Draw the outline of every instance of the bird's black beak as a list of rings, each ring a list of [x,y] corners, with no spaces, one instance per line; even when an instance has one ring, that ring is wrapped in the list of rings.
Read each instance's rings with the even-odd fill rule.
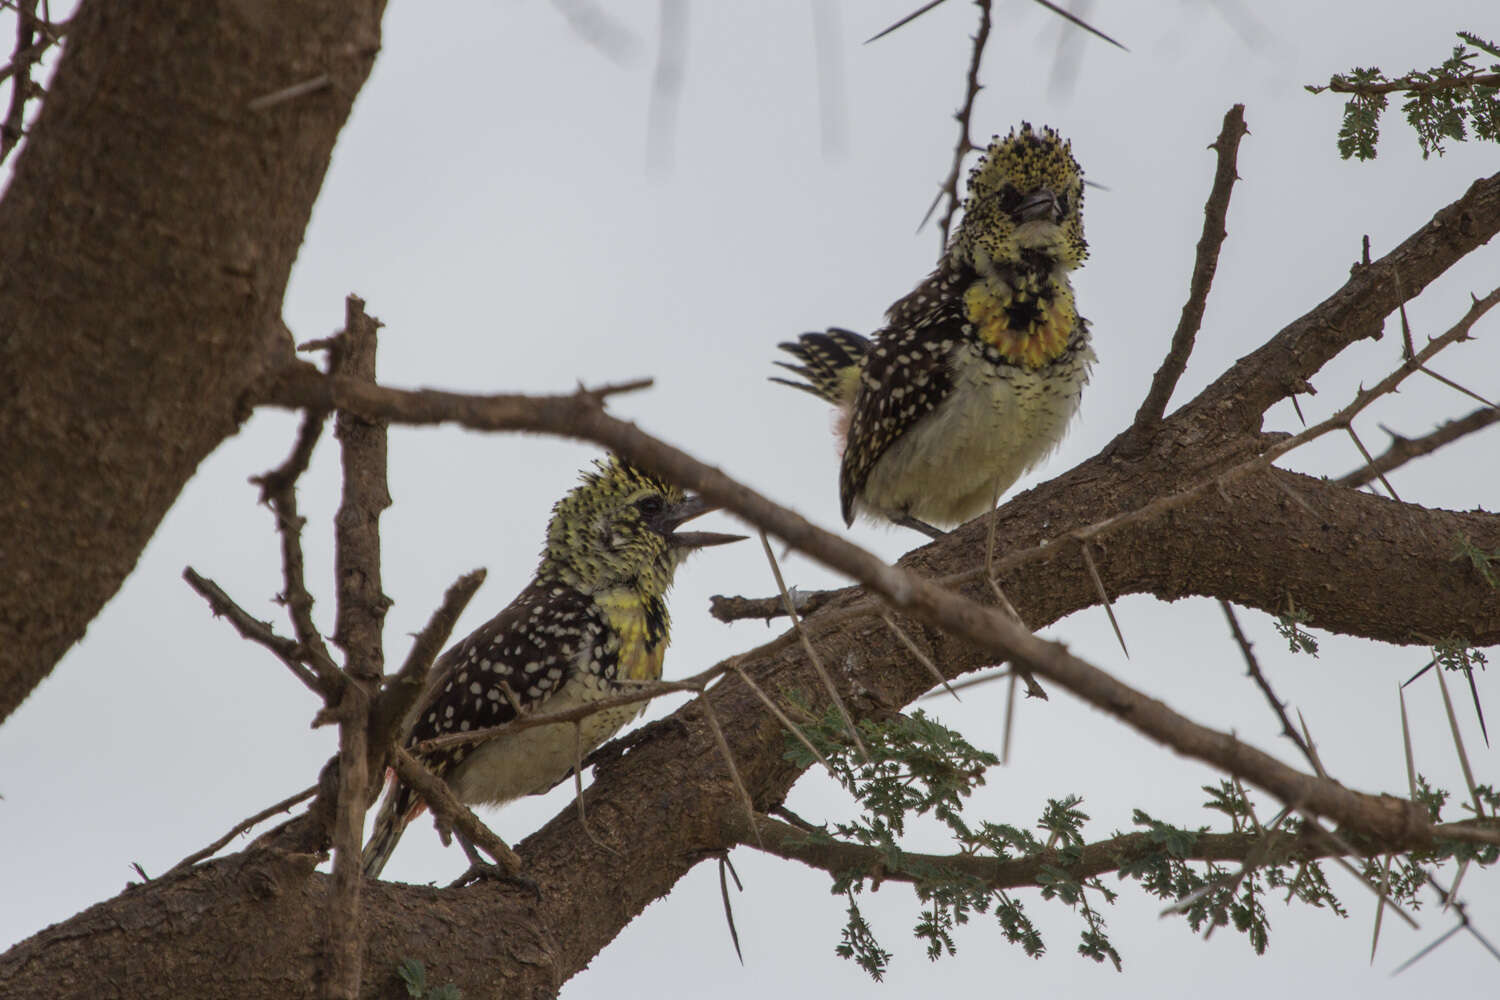
[[[693,495],[665,511],[661,521],[663,533],[674,547],[692,549],[744,540],[747,536],[707,532],[676,532],[676,528],[690,520],[717,509],[717,505],[709,503],[700,496]]]
[[[1058,221],[1062,215],[1057,197],[1050,189],[1042,188],[1025,196],[1015,210],[1014,214],[1017,220],[1024,223],[1037,220]]]

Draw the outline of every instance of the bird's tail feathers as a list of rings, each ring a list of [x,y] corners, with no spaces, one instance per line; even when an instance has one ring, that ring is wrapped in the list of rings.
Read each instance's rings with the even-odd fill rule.
[[[796,359],[800,364],[783,361],[774,363],[800,377],[803,381],[774,377],[769,380],[808,392],[834,405],[847,407],[852,404],[861,364],[872,346],[869,339],[855,332],[839,328],[831,328],[824,332],[803,333],[795,342],[784,342],[778,346]]]
[[[362,852],[362,867],[366,877],[375,878],[379,876],[393,852],[407,825],[422,809],[420,801],[410,790],[398,780],[393,780],[380,806],[371,835]]]

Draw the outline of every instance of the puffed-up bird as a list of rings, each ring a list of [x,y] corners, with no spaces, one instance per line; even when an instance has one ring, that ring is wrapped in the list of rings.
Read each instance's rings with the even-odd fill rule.
[[[935,270],[917,288],[889,307],[886,325],[869,339],[838,327],[779,345],[797,360],[776,362],[801,378],[772,380],[807,391],[839,407],[844,443],[839,481],[843,517],[851,526],[857,514],[875,515],[939,536],[934,526],[952,526],[988,510],[996,497],[1056,448],[1076,411],[1093,362],[1088,323],[1078,315],[1068,274],[1088,256],[1082,223],[1083,177],[1068,142],[1049,127],[1037,131],[1026,122],[1003,138],[996,138],[970,173],[962,220]]]
[[[686,522],[715,508],[701,499],[612,455],[583,474],[581,483],[555,505],[541,559],[532,581],[503,611],[444,653],[433,666],[426,691],[409,717],[408,750],[434,737],[501,725],[523,713],[561,712],[638,688],[629,682],[659,680],[671,629],[665,598],[679,564],[695,549],[740,540],[743,536],[677,530]],[[577,760],[602,744],[642,711],[645,702],[605,709],[582,720],[524,728],[477,744],[463,744],[416,756],[465,803],[498,805],[521,796],[546,791],[567,775]],[[425,807],[414,790],[393,777],[361,859],[366,875],[379,875],[407,825]]]

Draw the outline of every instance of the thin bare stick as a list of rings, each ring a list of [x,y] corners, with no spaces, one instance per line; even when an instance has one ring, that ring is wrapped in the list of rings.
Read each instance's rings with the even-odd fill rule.
[[[1424,365],[1419,365],[1417,369],[1439,382],[1470,398],[1475,400],[1488,407],[1495,408],[1498,404],[1452,380],[1432,370]]]
[[[1008,766],[1014,728],[1015,713],[1018,697],[1019,672],[1013,669],[1008,672],[1009,682],[1007,689],[1005,717],[1003,726],[1001,764]]]
[[[1298,719],[1302,732],[1304,745],[1307,750],[1308,758],[1318,776],[1326,779],[1328,775],[1321,762],[1317,752],[1317,747],[1311,735],[1308,727],[1300,709],[1298,709]]]
[[[1370,963],[1372,966],[1376,954],[1384,910],[1388,904],[1390,875],[1394,854],[1386,854],[1382,880],[1373,925]]]
[[[1233,186],[1237,178],[1237,153],[1241,139],[1247,132],[1243,104],[1235,104],[1226,112],[1219,137],[1210,146],[1217,154],[1216,171],[1204,212],[1204,224],[1197,247],[1187,302],[1183,307],[1168,353],[1154,376],[1147,395],[1138,410],[1129,433],[1132,439],[1140,442],[1161,421],[1172,393],[1185,369],[1201,324],[1222,246],[1227,234],[1225,222]]]
[[[1429,433],[1417,438],[1407,438],[1389,431],[1392,441],[1386,451],[1372,461],[1336,480],[1338,485],[1357,488],[1366,484],[1377,476],[1388,473],[1414,459],[1430,454],[1463,437],[1500,422],[1500,409],[1486,406],[1475,410],[1463,417],[1448,421]]]
[[[917,19],[924,14],[941,5],[946,0],[928,0],[930,1],[864,41],[864,44],[869,44],[892,33]]]
[[[299,658],[310,666],[318,678],[326,707],[338,703],[345,677],[330,652],[312,618],[313,599],[305,584],[305,564],[300,535],[305,521],[299,514],[295,488],[298,478],[307,469],[315,446],[321,434],[329,408],[314,406],[306,409],[292,452],[280,466],[250,481],[260,487],[260,500],[271,509],[280,541],[283,587],[279,600],[286,608],[300,647]]]
[[[1364,459],[1367,469],[1374,464],[1374,458],[1364,445],[1354,428],[1352,422],[1343,428],[1354,443]],[[1395,500],[1400,501],[1399,495],[1383,473],[1376,473],[1376,476],[1389,495]]]
[[[1401,808],[1387,800],[1296,771],[1228,734],[1198,725],[1056,645],[1033,637],[996,609],[974,603],[928,579],[887,564],[842,537],[822,530],[721,472],[605,413],[597,400],[583,396],[542,398],[514,397],[484,399],[429,392],[360,387],[323,377],[310,369],[305,373],[277,375],[264,390],[280,404],[311,405],[328,400],[402,421],[417,417],[421,423],[455,420],[484,429],[532,429],[594,441],[764,529],[832,569],[850,577],[898,611],[941,630],[999,660],[1019,662],[1142,733],[1190,757],[1235,774],[1284,800],[1301,802],[1316,813],[1369,834],[1430,835],[1432,825],[1424,810],[1412,805]],[[1457,326],[1469,325],[1494,302],[1480,301]],[[1150,504],[1121,517],[1145,517]],[[1105,530],[1118,519],[1108,519],[1094,530]],[[1488,198],[1489,187],[1476,188]],[[879,614],[871,607],[860,614]]]
[[[922,664],[942,687],[958,701],[962,701],[954,689],[932,661],[896,623],[888,613],[882,612],[881,618],[913,656]]]
[[[1440,946],[1464,928],[1464,924],[1460,922],[1449,929],[1429,944],[1421,949],[1409,959],[1401,964],[1392,971],[1391,976],[1393,977],[1400,974]]]
[[[1466,785],[1477,816],[1481,817],[1485,815],[1483,805],[1477,791],[1473,775],[1444,676],[1441,664],[1436,664],[1434,671],[1438,680],[1443,702]]]
[[[1294,743],[1312,766],[1317,769],[1318,765],[1309,746],[1297,732],[1285,712],[1285,706],[1278,698],[1261,670],[1251,644],[1242,630],[1232,606],[1227,602],[1220,599],[1219,603],[1230,627],[1232,635],[1241,651],[1247,667],[1247,672],[1261,691],[1281,724],[1282,734]]]
[[[1125,655],[1129,658],[1129,652],[1120,627],[1113,610],[1112,603],[1106,591],[1092,555],[1090,546],[1088,542],[1084,542],[1081,547],[1082,554],[1086,567],[1118,641]]]
[[[458,800],[446,783],[431,772],[405,748],[396,747],[393,756],[393,764],[401,780],[417,792],[440,823],[459,832],[477,847],[485,852],[509,874],[514,875],[521,871],[522,863],[519,857],[466,806]]]
[[[710,701],[702,698],[699,703],[703,710],[705,718],[714,736],[724,760],[732,782],[739,794],[753,830],[757,830],[756,836],[757,846],[760,846],[758,829],[755,825],[756,812],[752,798],[740,775],[731,750],[723,732],[716,714]]]
[[[980,66],[990,33],[992,22],[991,0],[975,0],[980,13],[980,20],[972,42],[970,58],[965,78],[965,90],[962,106],[954,116],[960,130],[949,172],[922,222],[924,226],[943,199],[947,201],[939,221],[940,253],[945,252],[952,229],[952,223],[961,202],[958,191],[963,162],[968,153],[982,148],[973,143],[971,122],[976,99],[982,87],[979,81]]]
[[[760,598],[748,598],[741,596],[712,595],[710,599],[710,614],[719,621],[727,623],[743,620],[763,620],[768,626],[773,619],[786,615],[785,605],[779,596]],[[842,592],[837,590],[806,591],[798,589],[794,595],[794,605],[797,611],[805,617],[809,616],[827,603],[835,595]]]
[[[759,534],[765,554],[792,624],[813,667],[825,686],[862,760],[868,762],[871,758],[859,735],[857,727],[834,683],[808,637],[794,608],[776,559],[764,529]]]
[[[221,837],[203,848],[185,857],[160,877],[165,879],[191,867],[215,854],[237,837],[246,833],[260,823],[279,813],[288,811],[293,807],[310,798],[316,793],[319,785],[315,784],[243,820]]]
[[[736,664],[733,669],[737,675],[777,719],[787,731],[795,737],[824,767],[830,776],[841,784],[843,783],[827,758],[807,738],[803,732],[745,671]]]
[[[719,855],[719,879],[724,910],[728,927],[737,956],[743,966],[743,956],[737,931],[734,920],[727,882],[726,873],[733,874],[737,888],[744,891],[737,874],[734,872],[727,850]]]
[[[399,738],[404,719],[425,688],[429,669],[448,639],[455,624],[474,594],[486,579],[486,570],[480,568],[462,576],[448,588],[441,603],[415,638],[406,658],[398,672],[387,679],[371,714],[371,734],[372,750],[383,757],[386,748]]]
[[[996,515],[1002,490],[1001,481],[997,479],[993,488],[991,511],[987,526],[986,557],[986,581],[999,606],[1024,628],[1029,628],[1002,589],[997,575],[994,571],[996,528],[999,519]],[[1026,686],[1028,696],[1048,700],[1046,691],[1029,672],[1018,669],[1017,673]],[[1008,726],[1004,742],[1008,753],[1009,739]],[[1012,715],[1008,709],[1008,719]]]
[[[1418,802],[1417,793],[1416,776],[1411,736],[1407,710],[1404,698],[1404,687],[1398,684],[1398,696],[1400,711],[1406,770],[1409,786],[1409,800],[1414,803]]]
[[[183,576],[187,583],[206,600],[214,616],[227,618],[241,636],[266,648],[292,672],[295,677],[316,694],[326,695],[326,690],[319,677],[301,663],[302,646],[294,640],[278,635],[269,623],[256,619],[237,604],[213,581],[203,577],[190,566],[184,569]]]
[[[581,722],[573,722],[574,746],[574,759],[573,774],[576,806],[580,825],[587,837],[597,846],[611,853],[619,853],[599,839],[589,826],[584,799],[584,790],[582,782],[583,760],[581,728]]]
[[[1311,830],[1328,838],[1339,848],[1339,854],[1330,855],[1332,859],[1365,887],[1374,893],[1378,899],[1382,897],[1381,889],[1345,860],[1345,856],[1352,857],[1361,856],[1345,838],[1336,831],[1326,829],[1314,814],[1303,808],[1296,806],[1296,811]],[[1414,929],[1418,929],[1420,925],[1398,904],[1392,900],[1386,899],[1386,903],[1392,911]]]

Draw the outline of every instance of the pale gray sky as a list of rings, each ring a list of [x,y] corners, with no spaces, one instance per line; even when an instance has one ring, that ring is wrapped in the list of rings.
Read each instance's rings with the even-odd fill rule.
[[[842,149],[824,153],[812,15],[806,3],[690,4],[684,74],[669,167],[648,170],[647,123],[657,4],[609,5],[637,44],[624,66],[582,41],[552,4],[390,5],[382,54],[339,145],[287,298],[286,319],[300,340],[335,330],[351,290],[385,321],[380,376],[390,384],[481,391],[551,391],[650,374],[657,387],[617,401],[615,410],[828,526],[840,526],[830,415],[810,398],[766,383],[777,341],[834,323],[866,330],[933,265],[938,239],[916,227],[949,163],[975,8],[955,1],[877,44],[859,44],[917,2],[831,3],[843,70]],[[1207,150],[1230,103],[1245,102],[1248,125],[1216,288],[1179,401],[1335,290],[1367,234],[1381,254],[1500,162],[1496,147],[1455,146],[1445,159],[1422,162],[1409,127],[1392,115],[1375,164],[1342,163],[1333,150],[1341,103],[1301,88],[1358,64],[1399,71],[1440,61],[1460,28],[1500,36],[1488,2],[1096,3],[1091,17],[1132,51],[1071,35],[1081,70],[1069,94],[1048,86],[1061,24],[1027,1],[1000,2],[974,127],[981,140],[1024,119],[1063,131],[1092,181],[1085,216],[1093,256],[1075,283],[1101,359],[1069,440],[1027,487],[1094,453],[1134,413],[1181,309],[1214,161]],[[260,616],[280,621],[276,539],[247,479],[285,456],[296,418],[264,412],[202,465],[121,592],[77,647],[0,732],[0,944],[9,944],[122,889],[136,861],[154,876],[246,816],[308,784],[334,747],[334,731],[306,728],[315,704],[280,666],[234,636],[179,579],[190,563]],[[1375,963],[1368,961],[1374,897],[1330,867],[1350,918],[1269,904],[1273,934],[1264,959],[1229,929],[1205,943],[1127,884],[1107,918],[1125,973],[1076,957],[1078,920],[1029,893],[1019,894],[1047,936],[1049,954],[1030,961],[982,918],[958,932],[959,956],[931,965],[910,935],[916,902],[900,885],[863,897],[866,915],[895,959],[883,995],[957,994],[1263,997],[1268,994],[1489,997],[1500,968],[1465,934],[1396,980],[1390,970],[1453,923],[1429,903],[1415,932],[1388,917]],[[391,433],[391,509],[384,520],[389,656],[396,660],[453,577],[480,564],[491,573],[459,629],[473,628],[509,601],[531,573],[550,506],[598,449],[557,440],[398,428]],[[875,989],[859,969],[833,955],[844,913],[824,875],[742,849],[733,857],[747,888],[733,900],[746,963],[732,953],[712,864],[696,869],[566,987],[566,996],[863,996]],[[1196,788],[1218,780],[1065,696],[1022,706],[1012,765],[994,772],[972,815],[1030,826],[1050,795],[1083,794],[1093,840],[1128,827],[1133,806],[1186,825],[1214,822]],[[1133,597],[1117,603],[1132,655],[1123,658],[1098,608],[1060,622],[1047,633],[1181,711],[1298,764],[1244,673],[1216,606]],[[1290,656],[1262,613],[1243,614],[1278,692],[1306,714],[1331,773],[1361,790],[1405,790],[1395,685],[1424,663],[1424,652],[1326,638],[1320,659]],[[760,624],[719,625],[706,614],[708,594],[770,592],[757,545],[698,555],[679,576],[668,676],[688,674],[770,635]],[[1496,505],[1495,430],[1397,473],[1403,499],[1456,508]],[[1500,275],[1500,255],[1487,247],[1453,270],[1410,307],[1417,337],[1441,331]],[[1347,350],[1302,400],[1309,421],[1326,415],[1398,362],[1398,337]],[[303,486],[308,565],[326,613],[337,455],[327,440]],[[1358,424],[1374,448],[1381,424],[1414,435],[1471,405],[1430,381],[1415,383]],[[1451,789],[1462,784],[1431,677],[1409,693],[1419,768]],[[412,826],[385,875],[410,881],[449,880],[463,866],[422,821]],[[1003,685],[923,706],[998,751]],[[1434,366],[1495,396],[1500,342],[1493,320]],[[788,804],[808,818],[846,817],[848,798],[814,774],[798,785]],[[568,802],[564,791],[489,816],[500,835],[516,841]],[[1463,887],[1475,924],[1500,943],[1495,876],[1471,872]],[[1336,476],[1359,464],[1341,439],[1295,454],[1288,466]],[[861,526],[852,537],[892,559],[921,540],[907,531]],[[1481,781],[1497,771],[1468,710],[1459,717]],[[795,558],[786,570],[804,588],[838,581]],[[1273,411],[1275,429],[1295,425],[1289,406]]]

